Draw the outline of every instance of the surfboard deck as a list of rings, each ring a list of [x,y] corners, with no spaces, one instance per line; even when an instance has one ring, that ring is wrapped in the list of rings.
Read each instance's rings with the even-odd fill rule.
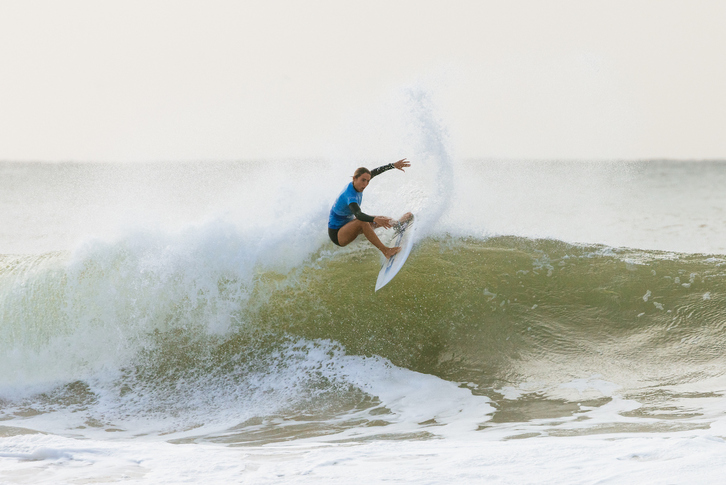
[[[402,247],[401,251],[384,262],[377,278],[375,289],[376,292],[392,280],[403,266],[411,251],[414,240],[414,235],[416,228],[414,224],[414,218],[413,216],[406,221],[402,222],[396,231],[392,245]]]

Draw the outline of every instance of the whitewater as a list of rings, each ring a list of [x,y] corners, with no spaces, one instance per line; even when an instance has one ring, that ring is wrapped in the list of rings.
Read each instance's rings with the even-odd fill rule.
[[[364,142],[392,145],[389,158],[369,157],[361,141],[341,142],[327,159],[128,164],[0,162],[0,483],[452,483],[721,483],[726,460],[726,359],[724,355],[726,316],[726,161],[572,161],[462,160],[455,156],[444,125],[423,94],[411,94],[403,117]],[[407,172],[390,171],[373,180],[363,196],[364,212],[397,217],[412,210],[420,227],[417,244],[399,275],[377,294],[373,290],[382,256],[362,239],[342,249],[329,242],[326,228],[328,208],[358,166],[377,167],[406,156],[413,162]]]

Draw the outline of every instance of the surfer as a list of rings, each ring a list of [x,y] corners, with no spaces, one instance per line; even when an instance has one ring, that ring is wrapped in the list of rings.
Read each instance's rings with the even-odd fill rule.
[[[371,171],[364,167],[358,168],[353,175],[353,179],[337,198],[330,211],[328,227],[329,236],[332,242],[340,247],[345,246],[357,238],[361,233],[388,258],[399,252],[401,247],[386,247],[380,240],[374,231],[376,227],[390,228],[395,221],[391,218],[383,216],[371,216],[361,212],[362,193],[372,178],[384,172],[394,168],[405,172],[404,167],[409,167],[411,163],[404,158],[396,162],[376,168]],[[410,217],[410,213],[406,213],[401,220]]]

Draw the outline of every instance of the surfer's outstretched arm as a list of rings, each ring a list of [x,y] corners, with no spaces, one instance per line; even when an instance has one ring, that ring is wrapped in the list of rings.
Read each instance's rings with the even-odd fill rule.
[[[370,171],[371,179],[376,176],[386,171],[390,170],[394,168],[405,172],[404,167],[409,167],[412,163],[404,158],[396,162],[385,165],[374,169]]]

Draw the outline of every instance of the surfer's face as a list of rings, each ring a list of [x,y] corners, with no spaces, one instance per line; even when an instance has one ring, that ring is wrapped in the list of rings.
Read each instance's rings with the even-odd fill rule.
[[[361,192],[366,188],[369,183],[371,179],[371,175],[367,173],[363,173],[358,177],[353,179],[353,184],[356,191]]]

